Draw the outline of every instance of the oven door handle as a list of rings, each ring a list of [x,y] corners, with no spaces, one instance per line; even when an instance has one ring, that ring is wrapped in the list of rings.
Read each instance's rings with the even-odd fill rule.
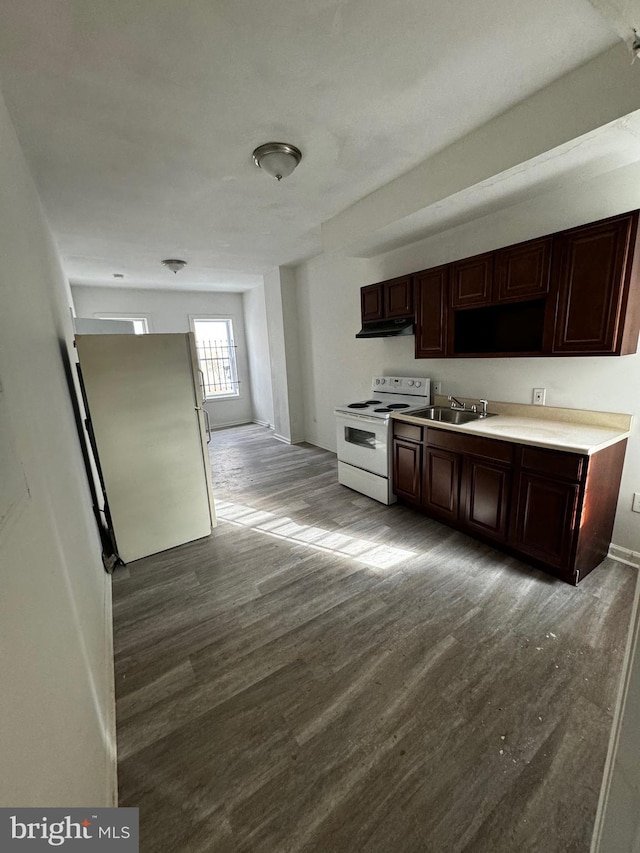
[[[348,414],[340,412],[335,413],[336,418],[344,421],[357,420],[366,423],[378,425],[382,426],[388,423],[389,419],[373,417],[372,416],[357,414]]]

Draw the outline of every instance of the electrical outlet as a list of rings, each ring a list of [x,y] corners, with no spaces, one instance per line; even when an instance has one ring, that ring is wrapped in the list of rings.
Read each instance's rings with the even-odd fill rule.
[[[545,405],[546,389],[544,388],[534,388],[533,391],[532,401],[534,405]]]
[[[438,380],[434,380],[432,383],[432,388],[433,394],[441,395],[442,393],[442,382]]]
[[[634,493],[632,505],[632,511],[640,513],[640,493]]]

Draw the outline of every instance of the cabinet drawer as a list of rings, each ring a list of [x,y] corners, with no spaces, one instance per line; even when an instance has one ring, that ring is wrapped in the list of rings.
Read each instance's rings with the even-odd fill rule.
[[[580,481],[584,470],[585,457],[575,454],[538,448],[522,446],[521,464],[522,468],[538,473],[550,475],[555,479],[563,479],[573,481]]]
[[[403,439],[418,442],[422,442],[423,434],[423,428],[418,425],[406,423],[398,421],[394,421],[393,428],[393,433],[394,437],[403,438]]]
[[[508,443],[496,440],[433,428],[427,428],[427,441],[428,445],[480,457],[508,464],[513,461],[513,446]]]

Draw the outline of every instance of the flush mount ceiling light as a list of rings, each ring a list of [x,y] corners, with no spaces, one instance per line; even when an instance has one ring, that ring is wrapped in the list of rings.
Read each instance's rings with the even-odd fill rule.
[[[183,260],[177,259],[166,259],[162,261],[163,265],[169,269],[175,274],[186,266],[187,262]]]
[[[284,177],[289,176],[300,162],[302,157],[301,151],[296,147],[288,143],[272,142],[261,145],[253,151],[253,160],[257,166],[279,181]]]

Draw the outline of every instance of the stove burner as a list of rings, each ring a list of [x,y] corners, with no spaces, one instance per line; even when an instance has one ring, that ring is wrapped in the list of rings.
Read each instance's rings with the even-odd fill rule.
[[[356,403],[348,404],[347,408],[353,408],[358,409],[367,408],[369,404],[370,403],[364,402],[358,402]]]
[[[374,409],[374,412],[379,413],[383,413],[390,412],[393,410],[389,407],[384,407],[382,408],[378,408]]]
[[[365,402],[369,405],[381,405],[382,403],[382,401],[376,400],[368,400]]]
[[[392,404],[388,404],[388,408],[393,410],[404,409],[410,407],[410,404],[402,403],[396,403]]]

